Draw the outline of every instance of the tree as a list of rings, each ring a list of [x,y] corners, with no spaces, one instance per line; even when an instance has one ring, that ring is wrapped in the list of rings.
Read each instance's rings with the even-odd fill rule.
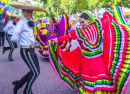
[[[34,11],[33,14],[33,19],[37,19],[42,18],[48,14],[45,12],[38,12]],[[37,4],[33,5],[39,7],[43,7],[43,5]]]
[[[107,9],[107,8],[112,6],[114,5],[119,6],[123,6],[129,8],[130,8],[130,0],[101,0],[103,1],[97,0],[38,0],[38,2],[43,5],[41,6],[46,9],[47,12],[43,14],[46,16],[50,16],[48,15],[51,14],[54,16],[57,16],[57,9],[58,11],[59,9],[58,14],[64,14],[62,13],[71,14],[76,14],[77,12],[79,13],[83,11],[88,10],[93,11],[93,7],[94,8],[97,10],[101,9],[99,8],[103,8]],[[37,1],[37,0],[33,0],[36,1]]]

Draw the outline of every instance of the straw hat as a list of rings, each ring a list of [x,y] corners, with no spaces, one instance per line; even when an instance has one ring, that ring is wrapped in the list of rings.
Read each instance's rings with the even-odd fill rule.
[[[17,15],[13,12],[6,11],[7,15],[11,17],[17,17]]]
[[[19,15],[17,15],[16,19],[20,19],[24,16]]]
[[[30,1],[26,1],[24,2],[14,2],[10,3],[10,7],[11,6],[15,8],[22,9],[26,9],[36,11],[43,11],[41,12],[47,11],[43,8],[33,6],[31,2]]]

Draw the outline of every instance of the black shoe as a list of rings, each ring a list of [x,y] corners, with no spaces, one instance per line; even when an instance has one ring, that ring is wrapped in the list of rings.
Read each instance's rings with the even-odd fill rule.
[[[33,94],[32,91],[31,89],[31,94]]]
[[[16,94],[17,94],[18,89],[20,88],[19,84],[19,80],[15,81],[11,83],[14,85],[13,93]]]
[[[8,58],[10,61],[14,61],[12,57],[8,57]]]
[[[5,50],[4,46],[3,49],[3,55],[5,51]]]

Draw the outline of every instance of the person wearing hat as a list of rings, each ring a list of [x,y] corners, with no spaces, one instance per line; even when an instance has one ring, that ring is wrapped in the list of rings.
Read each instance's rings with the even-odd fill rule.
[[[10,50],[8,57],[9,60],[12,61],[13,61],[12,54],[14,50],[14,48],[17,48],[17,44],[11,41],[11,37],[14,31],[15,25],[16,27],[16,21],[15,23],[17,15],[15,13],[11,12],[7,12],[9,11],[5,12],[7,13],[7,15],[11,17],[11,19],[7,24],[3,30],[6,34],[6,38],[10,46],[8,47],[3,47],[3,55],[5,51]]]
[[[17,22],[22,18],[21,14],[20,16],[19,14],[16,18]]]
[[[11,38],[12,41],[16,42],[20,41],[19,42],[21,46],[20,53],[22,58],[27,65],[30,70],[28,73],[19,80],[17,80],[11,83],[14,85],[14,89],[13,90],[14,94],[17,94],[18,89],[20,89],[26,82],[26,85],[24,89],[23,94],[32,94],[32,86],[37,77],[39,76],[40,72],[39,64],[37,56],[34,50],[34,45],[35,41],[34,37],[33,32],[34,23],[31,21],[30,20],[32,16],[34,10],[35,11],[39,11],[44,12],[45,10],[45,9],[38,7],[33,6],[31,2],[30,1],[27,1],[23,2],[14,2],[10,3],[11,6],[19,9],[22,9],[23,17],[19,20],[15,29],[14,28],[15,34],[14,32]]]

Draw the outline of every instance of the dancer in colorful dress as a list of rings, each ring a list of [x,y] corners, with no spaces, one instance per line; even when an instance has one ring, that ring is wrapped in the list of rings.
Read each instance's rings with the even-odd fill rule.
[[[36,39],[39,40],[40,48],[40,50],[39,51],[43,58],[47,58],[49,57],[48,48],[48,40],[56,38],[62,36],[67,35],[70,27],[69,26],[69,19],[67,15],[65,14],[64,14],[60,22],[58,24],[56,20],[54,20],[56,19],[52,17],[49,19],[49,23],[51,24],[46,24],[45,27],[40,28],[39,31],[39,35],[40,39]],[[59,44],[62,50],[67,51],[69,51],[69,49],[71,45],[69,42],[69,40],[65,40],[65,41]],[[43,34],[42,35],[41,30],[44,30],[45,29],[47,30],[47,34]]]
[[[35,24],[34,31],[35,43],[35,47],[39,47],[40,46],[38,42],[40,42],[36,39],[39,39],[39,35],[38,37],[39,32],[39,28],[41,28],[43,24],[42,21],[43,20],[38,19],[36,23]]]
[[[75,85],[77,85],[79,89],[79,94],[124,94],[125,91],[128,84],[130,80],[130,66],[129,62],[130,58],[129,45],[130,44],[129,37],[130,33],[129,31],[130,27],[125,20],[122,12],[121,7],[115,6],[111,8],[110,8],[104,13],[103,18],[100,19],[96,19],[87,12],[83,12],[81,15],[79,20],[81,27],[76,29],[72,31],[70,31],[69,35],[68,35],[51,40],[47,41],[49,42],[49,57],[51,64],[57,75],[60,79],[62,81],[69,86],[69,88],[73,90]],[[61,50],[59,46],[55,43],[54,42],[58,43],[70,38],[73,39],[77,39],[80,45],[80,47],[78,47],[74,50],[70,52],[65,52]]]
[[[71,40],[71,44],[70,51],[75,50],[73,49],[77,48],[78,45],[79,47],[79,42],[78,44],[77,40]],[[71,31],[76,28],[75,26],[77,22],[77,20],[78,19],[75,18],[71,19],[72,27],[71,25],[71,30],[69,31]],[[78,25],[77,27],[79,27]]]
[[[37,28],[37,23],[35,24],[34,31],[35,38],[37,42],[39,45],[39,52],[42,56],[43,51],[43,47],[44,47],[46,46],[42,46],[45,44],[41,41],[40,36],[41,36],[46,34],[47,32],[47,30],[45,29],[40,30],[38,29],[42,28],[46,26],[46,24],[49,24],[49,22],[46,23],[46,22],[43,21],[41,25],[38,27]]]

